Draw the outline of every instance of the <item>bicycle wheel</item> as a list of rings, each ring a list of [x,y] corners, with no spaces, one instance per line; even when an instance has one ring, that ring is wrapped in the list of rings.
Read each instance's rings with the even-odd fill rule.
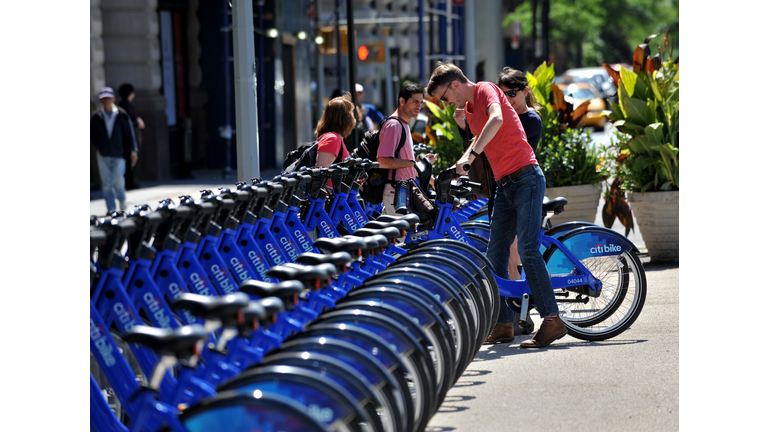
[[[600,227],[583,227],[560,236],[560,241],[569,249],[602,285],[601,291],[597,297],[589,296],[587,287],[577,287],[555,291],[561,316],[565,322],[570,335],[579,339],[595,341],[608,339],[619,335],[633,324],[642,310],[646,298],[647,284],[643,266],[636,254],[634,246],[627,240],[614,232]],[[557,247],[551,246],[543,255],[551,274],[579,274],[572,262]]]
[[[179,417],[188,432],[250,432],[256,430],[277,430],[289,432],[320,432],[328,430],[321,421],[317,420],[310,415],[306,407],[285,396],[269,392],[261,392],[256,395],[251,395],[234,392],[224,392],[215,398],[203,401],[187,410]]]

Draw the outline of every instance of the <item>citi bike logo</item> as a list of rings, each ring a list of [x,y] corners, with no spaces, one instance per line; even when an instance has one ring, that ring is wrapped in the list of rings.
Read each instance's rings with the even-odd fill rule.
[[[365,219],[362,213],[358,211],[355,211],[354,213],[358,224],[362,226],[365,222]]]
[[[309,242],[309,241],[306,237],[300,230],[295,230],[294,235],[298,240],[300,245],[304,251],[310,251],[312,250],[312,246]]]
[[[345,212],[344,217],[344,218],[348,225],[349,225],[351,230],[354,231],[358,229],[357,225],[355,221],[350,214],[346,213]]]
[[[275,262],[275,265],[280,265],[284,263],[284,262],[280,256],[278,251],[273,244],[269,243],[265,244],[265,249],[270,258]]]
[[[268,269],[262,257],[254,251],[248,251],[248,258],[250,259],[256,270],[262,278],[266,277],[266,273]],[[270,281],[272,279],[266,278],[265,281]]]
[[[321,221],[320,223],[320,227],[321,229],[324,233],[326,237],[330,238],[334,238],[335,236],[333,232],[333,229],[328,225],[326,221]]]
[[[463,242],[468,243],[467,239],[464,236],[459,230],[457,227],[453,226],[450,227],[450,232],[456,240],[462,241]]]
[[[211,266],[211,272],[214,278],[219,284],[219,285],[226,294],[229,294],[235,291],[235,287],[231,283],[225,270],[215,264]]]
[[[107,340],[106,335],[102,327],[98,325],[91,318],[90,325],[90,336],[99,353],[104,361],[106,366],[110,367],[114,365],[116,362],[113,352],[113,347]]]
[[[298,256],[298,254],[295,247],[291,241],[286,237],[280,237],[279,241],[287,252],[290,258],[293,260]]]
[[[240,262],[237,258],[233,257],[230,259],[230,263],[232,266],[232,268],[237,275],[240,280],[243,281],[250,279],[246,268],[243,262]]]
[[[190,280],[192,281],[192,285],[197,293],[201,295],[211,296],[210,289],[207,280],[196,273],[192,273],[190,276]]]
[[[170,318],[162,307],[162,302],[151,293],[148,292],[144,294],[142,298],[145,304],[150,312],[157,322],[160,327],[165,328],[171,328],[170,323]]]
[[[604,245],[598,244],[591,248],[590,247],[590,252],[594,254],[607,253],[618,253],[622,251],[621,247],[617,245],[609,244],[611,245]]]
[[[132,329],[135,325],[133,312],[125,307],[120,301],[113,306],[113,311],[114,311],[119,322],[123,324],[125,331]]]

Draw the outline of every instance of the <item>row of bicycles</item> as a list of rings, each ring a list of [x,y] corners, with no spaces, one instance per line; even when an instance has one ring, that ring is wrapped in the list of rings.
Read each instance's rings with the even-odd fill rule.
[[[90,244],[91,296],[91,431],[422,431],[490,333],[501,306],[519,311],[523,323],[534,306],[525,278],[515,282],[496,277],[484,254],[490,232],[483,200],[473,199],[473,184],[450,168],[438,175],[433,188],[424,192],[434,204],[427,211],[414,211],[410,199],[413,188],[428,184],[432,167],[422,157],[416,185],[406,181],[395,190],[399,215],[380,215],[381,208],[358,199],[360,180],[376,162],[350,159],[329,168],[305,169],[268,180],[256,179],[227,188],[161,201],[155,209],[143,204],[129,212],[91,218]],[[645,296],[645,275],[633,245],[619,234],[588,223],[548,228],[549,217],[563,209],[565,199],[546,201],[542,218],[542,249],[570,335],[587,341],[612,338],[628,328],[640,314]]]

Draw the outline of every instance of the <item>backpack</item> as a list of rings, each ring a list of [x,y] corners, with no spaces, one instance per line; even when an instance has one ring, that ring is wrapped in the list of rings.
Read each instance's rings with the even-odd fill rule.
[[[368,159],[372,161],[377,161],[379,145],[379,133],[385,122],[391,119],[397,120],[402,129],[400,141],[393,156],[397,158],[401,149],[405,145],[406,131],[405,127],[396,116],[391,116],[381,120],[379,129],[372,132],[366,132],[364,137],[360,144],[349,156],[353,158],[357,158]],[[370,170],[363,186],[358,195],[365,201],[371,204],[380,204],[383,200],[383,191],[386,184],[391,183],[395,176],[396,169],[382,169],[379,168]]]
[[[282,172],[287,173],[297,171],[303,167],[312,167],[316,166],[317,154],[317,150],[319,138],[313,142],[303,145],[296,149],[288,153],[284,162]],[[333,163],[340,163],[343,154],[344,144],[340,145],[339,154]]]

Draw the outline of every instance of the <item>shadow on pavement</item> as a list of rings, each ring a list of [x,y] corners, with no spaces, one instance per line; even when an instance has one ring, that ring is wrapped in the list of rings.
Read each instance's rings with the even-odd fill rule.
[[[649,341],[644,339],[630,340],[620,340],[614,339],[603,341],[583,341],[579,340],[571,342],[556,342],[547,347],[538,349],[528,349],[519,347],[519,342],[530,339],[530,335],[528,337],[517,339],[511,344],[498,344],[491,346],[488,350],[480,352],[472,362],[479,361],[492,360],[515,355],[530,354],[547,350],[563,350],[576,348],[606,346],[631,345],[648,342]]]

